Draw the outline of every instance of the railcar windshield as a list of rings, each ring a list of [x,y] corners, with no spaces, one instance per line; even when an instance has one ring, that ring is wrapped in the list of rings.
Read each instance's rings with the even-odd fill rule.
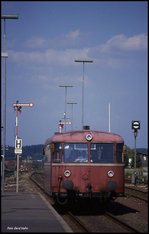
[[[92,163],[112,163],[114,160],[114,147],[112,143],[92,143],[90,146],[90,159]]]
[[[116,159],[118,163],[122,163],[122,157],[123,147],[123,143],[120,143],[116,145]]]
[[[85,143],[67,143],[65,144],[64,145],[64,161],[67,162],[79,162],[77,163],[81,162],[85,163],[88,162],[88,145]]]

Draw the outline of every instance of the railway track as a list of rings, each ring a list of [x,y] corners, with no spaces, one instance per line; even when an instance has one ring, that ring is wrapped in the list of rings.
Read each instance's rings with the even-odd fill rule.
[[[123,222],[107,212],[104,214],[97,216],[83,216],[81,217],[74,215],[69,211],[67,214],[71,219],[74,222],[79,226],[79,230],[83,230],[81,231],[87,233],[97,232],[101,233],[105,232],[116,233],[141,233],[141,231]],[[90,218],[90,223],[89,221]]]
[[[136,198],[147,203],[148,203],[148,192],[142,191],[135,188],[130,187],[126,186],[125,187],[125,194],[132,197]]]
[[[96,212],[92,214],[92,212],[86,213],[85,209],[82,215],[78,210],[74,208],[76,204],[74,205],[73,203],[73,211],[69,206],[69,210],[68,208],[59,207],[52,202],[52,204],[57,211],[65,220],[71,227],[74,231],[75,232],[83,232],[87,233],[92,232],[115,232],[119,232],[123,233],[125,232],[132,233],[136,233],[140,232],[141,234],[141,231],[134,227],[130,225],[129,225],[116,217],[109,212],[105,211],[101,213],[99,211],[99,207],[95,207],[93,208],[98,209],[97,214]],[[37,184],[37,185],[44,193],[43,178],[44,178],[42,173],[32,173],[31,178],[32,181]],[[82,210],[85,207],[81,207]],[[79,205],[79,209],[80,211],[80,207]]]
[[[68,210],[64,207],[59,207],[54,206],[54,207],[57,211],[63,218],[71,227],[74,232],[93,233],[91,232],[105,233],[109,232],[110,233],[142,233],[142,231],[130,225],[119,219],[113,215],[111,213],[104,210],[100,210],[100,207],[98,208],[94,206],[94,210],[95,209],[93,213],[87,209],[86,210],[87,205],[86,203],[86,207],[81,207],[79,203],[78,208],[73,205],[73,208],[69,207]]]
[[[131,233],[141,233],[142,231],[137,229],[137,228],[134,227],[128,224],[117,218],[113,215],[108,212],[106,212],[106,216],[113,220],[113,222],[118,223],[121,227],[125,228],[123,229]]]
[[[36,184],[40,189],[44,190],[44,176],[42,172],[32,172],[31,176],[30,177],[31,180],[35,183],[36,183]]]
[[[64,215],[63,214],[63,219],[64,217],[65,221],[69,219],[69,223],[72,222],[73,222],[72,226],[75,227],[73,228],[75,232],[92,233],[90,232],[92,231],[88,228],[86,226],[80,219],[75,216],[69,211]]]

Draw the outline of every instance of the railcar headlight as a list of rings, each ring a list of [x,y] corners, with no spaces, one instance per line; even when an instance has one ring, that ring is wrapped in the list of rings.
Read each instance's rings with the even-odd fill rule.
[[[87,134],[86,136],[86,140],[91,141],[93,137],[92,136],[91,134]]]
[[[112,171],[108,171],[107,175],[108,173],[108,177],[110,177],[110,178],[114,176],[114,172]]]
[[[64,170],[66,171],[64,173],[65,177],[69,177],[71,174],[72,173],[68,170]]]

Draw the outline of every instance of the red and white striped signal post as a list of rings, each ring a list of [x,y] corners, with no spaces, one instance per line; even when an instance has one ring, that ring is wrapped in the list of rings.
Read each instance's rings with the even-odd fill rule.
[[[17,100],[17,102],[13,104],[14,109],[15,107],[16,113],[16,138],[17,140],[18,132],[18,111],[21,112],[22,107],[32,107],[35,105],[32,103],[19,103]]]
[[[35,105],[32,103],[19,103],[19,101],[16,101],[16,103],[12,104],[14,108],[16,111],[16,130],[15,145],[15,152],[17,159],[17,168],[16,183],[16,192],[18,192],[19,172],[19,155],[22,154],[22,139],[18,139],[18,112],[21,112],[22,107],[32,107]]]
[[[63,125],[67,124],[70,125],[73,123],[71,121],[67,122],[62,122],[61,119],[58,123],[59,127],[59,131],[61,134],[63,126]]]

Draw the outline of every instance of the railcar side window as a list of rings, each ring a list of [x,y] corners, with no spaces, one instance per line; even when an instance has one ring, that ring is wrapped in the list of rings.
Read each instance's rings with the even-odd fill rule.
[[[118,163],[122,163],[122,157],[123,147],[123,143],[120,143],[116,145],[116,159]]]
[[[112,163],[114,159],[114,148],[112,143],[97,143],[93,144],[94,143],[90,144],[90,158],[91,162],[96,163]]]
[[[61,162],[62,158],[62,145],[59,143],[55,143],[54,146],[53,158],[53,162],[55,163],[58,162],[56,163]]]
[[[67,162],[72,162],[83,163],[81,162],[85,163],[88,162],[88,145],[85,143],[67,143],[65,144],[64,145],[64,161]]]

